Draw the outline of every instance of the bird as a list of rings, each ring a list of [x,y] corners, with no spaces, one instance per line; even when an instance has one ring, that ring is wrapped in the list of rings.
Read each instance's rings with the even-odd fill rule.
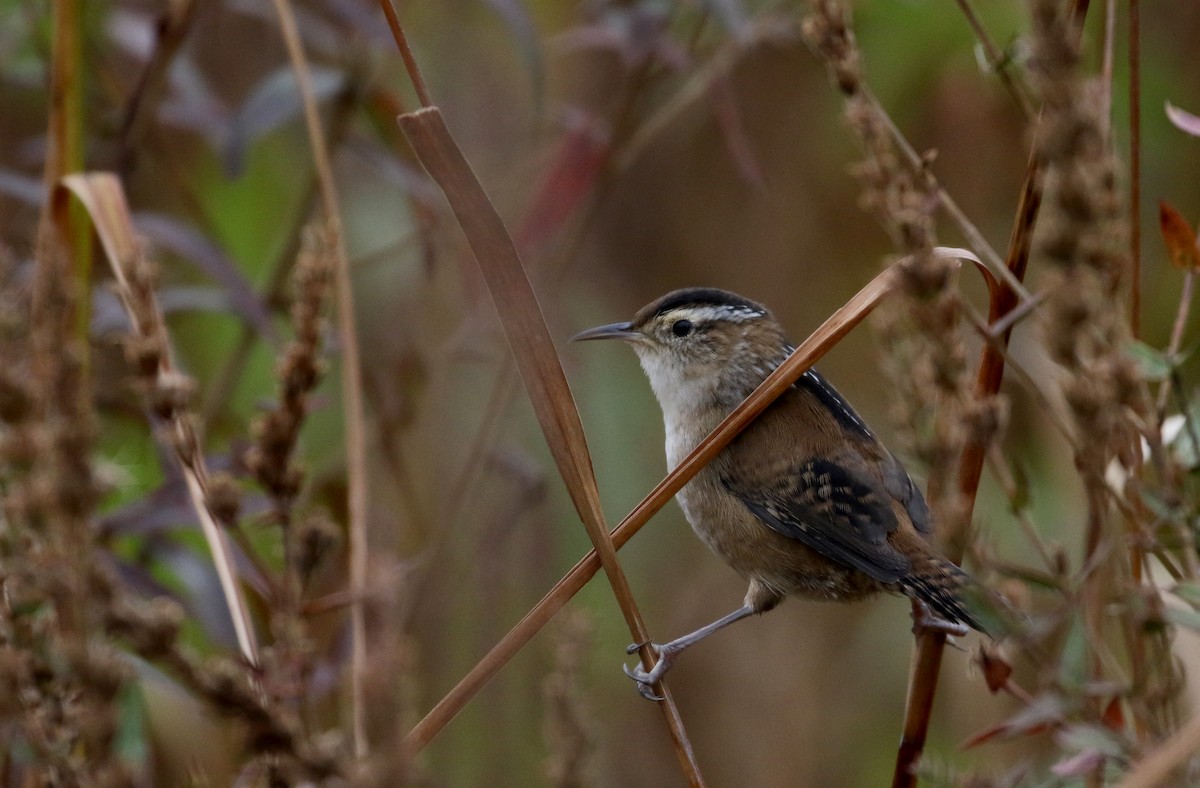
[[[898,458],[887,449],[843,396],[817,370],[809,369],[676,494],[677,500],[693,530],[708,547],[749,582],[741,608],[669,643],[631,644],[629,655],[648,644],[658,655],[652,669],[624,667],[644,698],[662,700],[654,688],[684,650],[739,620],[774,609],[785,597],[851,602],[887,591],[914,599],[914,627],[958,635],[985,628],[966,604],[977,581],[937,551],[932,542],[932,519],[924,498]],[[574,335],[572,341],[617,339],[631,345],[663,412],[667,465],[675,467],[794,350],[778,320],[761,304],[731,292],[708,286],[671,291],[642,308],[630,321],[599,326]]]

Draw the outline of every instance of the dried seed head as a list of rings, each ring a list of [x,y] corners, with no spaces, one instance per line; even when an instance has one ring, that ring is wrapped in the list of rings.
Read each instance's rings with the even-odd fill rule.
[[[126,358],[139,378],[149,380],[155,377],[165,356],[165,350],[161,337],[155,336],[129,335],[124,339],[123,344]]]
[[[241,502],[241,493],[238,483],[229,473],[219,472],[214,474],[208,479],[207,492],[207,503],[214,517],[223,525],[230,526],[236,522],[239,514]]]
[[[341,541],[341,532],[337,525],[324,513],[317,513],[305,518],[301,523],[298,536],[299,554],[297,559],[298,569],[302,577],[306,578],[310,576],[325,558]]]
[[[156,415],[163,419],[167,420],[179,413],[188,409],[195,394],[195,384],[189,376],[173,370],[163,372],[157,376],[150,394],[150,406]]]

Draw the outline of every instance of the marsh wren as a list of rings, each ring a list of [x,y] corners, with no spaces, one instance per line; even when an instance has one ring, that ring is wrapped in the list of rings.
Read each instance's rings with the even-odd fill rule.
[[[931,520],[924,498],[896,457],[887,450],[844,398],[816,370],[809,370],[677,493],[676,497],[697,536],[750,583],[742,607],[694,632],[662,645],[653,644],[659,659],[651,670],[625,668],[644,696],[656,700],[653,688],[684,649],[742,618],[771,610],[787,595],[821,600],[854,601],[885,590],[915,599],[917,625],[956,634],[982,626],[964,605],[962,592],[975,582],[953,563],[938,555],[930,543]],[[779,323],[764,306],[732,293],[707,287],[673,291],[642,308],[631,321],[596,327],[576,335],[572,340],[621,339],[633,347],[663,412],[668,464],[673,468],[793,351]]]

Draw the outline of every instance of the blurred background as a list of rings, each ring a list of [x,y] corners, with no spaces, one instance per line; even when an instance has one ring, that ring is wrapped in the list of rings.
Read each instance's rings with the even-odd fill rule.
[[[620,346],[565,344],[581,328],[629,318],[644,303],[677,286],[716,285],[766,303],[798,342],[876,273],[892,248],[886,233],[860,208],[852,164],[861,156],[823,64],[802,42],[799,1],[418,0],[397,5],[434,100],[515,237],[556,340],[585,425],[607,517],[616,524],[665,474],[661,415],[632,353]],[[422,715],[590,548],[511,366],[492,302],[441,195],[417,165],[392,119],[416,104],[377,4],[365,0],[295,2],[335,160],[352,267],[367,396],[372,571],[388,599],[379,627],[397,634],[396,723],[406,727]],[[115,0],[84,5],[86,167],[121,172],[140,226],[162,268],[160,293],[180,365],[200,382],[197,405],[211,462],[236,469],[253,416],[274,393],[273,360],[287,331],[285,275],[314,202],[314,178],[297,92],[270,3]],[[790,601],[691,650],[671,672],[671,684],[704,773],[714,786],[879,785],[889,778],[899,736],[912,641],[907,601],[890,597],[849,607]],[[659,713],[620,672],[628,637],[605,581],[598,576],[424,752],[418,772],[428,785],[572,784],[553,775],[579,774],[583,785],[662,786],[683,783]],[[995,247],[1005,247],[1028,154],[1029,129],[1018,105],[981,63],[976,37],[955,5],[937,0],[864,0],[853,7],[869,85],[917,150],[936,152],[931,169]],[[105,546],[150,593],[172,594],[189,609],[188,644],[200,652],[227,650],[234,641],[178,480],[129,394],[116,337],[124,328],[114,296],[98,287],[93,308],[95,392],[102,407],[98,461],[110,484],[101,525]],[[1180,285],[1154,229],[1158,198],[1167,198],[1188,218],[1200,217],[1200,143],[1167,123],[1163,102],[1200,112],[1200,4],[1144,3],[1142,35],[1144,339],[1164,347]],[[0,0],[0,234],[18,261],[30,256],[43,187],[50,18],[44,3]],[[740,605],[745,584],[699,543],[672,502],[620,553],[652,634],[663,642]],[[947,655],[925,765],[934,785],[961,769],[1000,776],[1046,756],[1036,738],[960,750],[964,739],[1013,712],[1010,702],[987,694],[969,656],[975,635]],[[1003,442],[1043,538],[1078,561],[1083,523],[1071,454],[1019,386],[1008,385],[1012,419]],[[236,738],[162,674],[141,673],[147,750],[162,775],[207,772],[220,785],[236,756]],[[302,435],[300,455],[309,473],[303,503],[344,517],[344,445],[335,342],[330,369]],[[819,365],[889,445],[896,445],[875,337],[866,325],[842,341]],[[311,690],[314,718],[339,724],[337,680],[347,644],[344,617],[336,612],[312,620],[325,683]],[[974,519],[982,540],[1007,562],[1029,562],[1031,553],[994,481],[986,476]],[[975,8],[993,41],[1019,65],[1028,24],[1024,3],[988,0]],[[1125,44],[1118,43],[1113,106],[1116,147],[1128,147]],[[1013,352],[1035,376],[1053,375],[1029,322],[1017,331]],[[268,562],[280,560],[274,534],[254,524],[255,499],[248,494],[243,525]],[[1103,8],[1088,17],[1087,65],[1096,71]],[[346,583],[341,558],[324,567],[317,588],[331,594]],[[964,268],[961,285],[982,311],[986,303],[978,275]],[[948,222],[938,227],[941,244],[966,245]]]

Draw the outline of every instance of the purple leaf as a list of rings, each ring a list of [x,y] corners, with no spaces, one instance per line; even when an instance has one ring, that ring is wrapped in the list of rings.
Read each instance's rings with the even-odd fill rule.
[[[9,169],[0,169],[0,194],[32,206],[41,206],[45,199],[45,190],[40,178],[23,174]]]
[[[304,108],[294,73],[290,67],[282,67],[263,78],[238,110],[227,131],[223,157],[227,174],[232,178],[240,174],[244,167],[247,149],[257,140],[299,116]],[[347,75],[333,69],[314,66],[311,70],[313,92],[316,99],[322,101],[340,92],[347,83]]]
[[[191,262],[201,271],[221,286],[234,310],[262,335],[274,341],[278,339],[278,334],[272,322],[270,312],[253,287],[230,258],[209,238],[178,220],[164,214],[137,211],[134,218],[137,228],[155,243]]]

